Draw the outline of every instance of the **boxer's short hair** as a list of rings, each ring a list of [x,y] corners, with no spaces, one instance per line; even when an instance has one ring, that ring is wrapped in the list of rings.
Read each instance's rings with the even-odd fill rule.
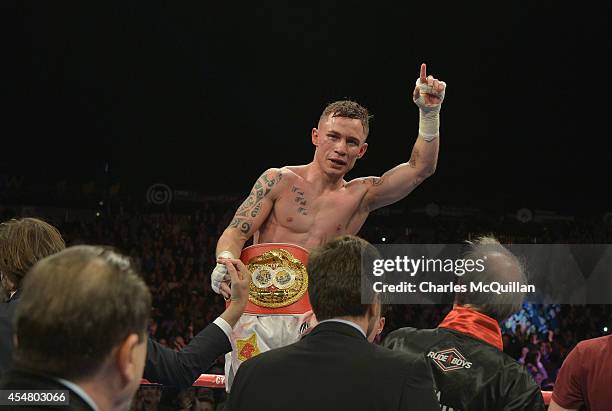
[[[369,114],[367,109],[356,102],[348,100],[344,100],[331,103],[326,107],[321,115],[320,120],[324,120],[327,116],[331,115],[333,117],[342,117],[361,120],[360,121],[363,127],[365,136],[367,137],[369,130],[369,121],[372,117]]]

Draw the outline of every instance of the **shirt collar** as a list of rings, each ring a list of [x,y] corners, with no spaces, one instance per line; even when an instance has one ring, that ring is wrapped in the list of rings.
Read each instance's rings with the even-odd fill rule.
[[[80,397],[95,411],[99,411],[99,409],[95,403],[83,389],[76,384],[65,379],[57,378],[56,380],[68,388],[75,393]]]
[[[329,319],[321,321],[317,324],[321,324],[327,322],[338,322],[346,324],[351,326],[358,330],[366,339],[367,337],[365,333],[362,328],[355,323],[348,320],[332,318],[333,319]]]
[[[460,306],[455,306],[439,325],[439,328],[447,328],[470,336],[483,341],[497,348],[498,350],[503,351],[503,344],[500,327],[496,320],[486,315],[468,307]]]

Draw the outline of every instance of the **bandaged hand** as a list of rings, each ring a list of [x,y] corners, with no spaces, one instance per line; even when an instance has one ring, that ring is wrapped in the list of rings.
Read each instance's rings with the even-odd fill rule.
[[[231,290],[227,283],[230,281],[230,276],[224,263],[218,262],[216,266],[211,274],[211,287],[216,293],[221,294],[226,298],[230,298],[231,294]],[[218,255],[217,259],[235,259],[231,252],[227,251],[223,251]]]
[[[426,74],[426,64],[421,64],[420,77],[416,80],[416,84],[413,95],[413,100],[420,110],[419,134],[425,141],[431,141],[439,136],[439,114],[443,100],[445,95],[446,83]]]

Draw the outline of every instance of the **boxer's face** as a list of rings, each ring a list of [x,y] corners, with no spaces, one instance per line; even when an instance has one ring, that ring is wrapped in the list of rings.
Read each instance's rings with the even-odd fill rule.
[[[368,145],[365,142],[366,137],[360,120],[342,117],[333,117],[330,115],[326,119],[319,122],[319,127],[312,130],[312,142],[316,146],[315,155],[315,160],[326,174],[332,174],[343,175],[352,169],[357,159],[361,158],[365,154]]]

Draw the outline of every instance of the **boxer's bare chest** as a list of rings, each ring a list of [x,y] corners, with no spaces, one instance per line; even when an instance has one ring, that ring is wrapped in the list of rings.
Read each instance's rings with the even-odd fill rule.
[[[274,205],[269,217],[260,229],[259,242],[289,242],[309,248],[316,246],[329,239],[342,234],[356,234],[364,223],[368,213],[363,210],[362,202],[365,192],[362,185],[347,185],[337,190],[320,192],[316,192],[312,185],[304,180],[296,178],[288,184],[280,196],[275,200]]]

